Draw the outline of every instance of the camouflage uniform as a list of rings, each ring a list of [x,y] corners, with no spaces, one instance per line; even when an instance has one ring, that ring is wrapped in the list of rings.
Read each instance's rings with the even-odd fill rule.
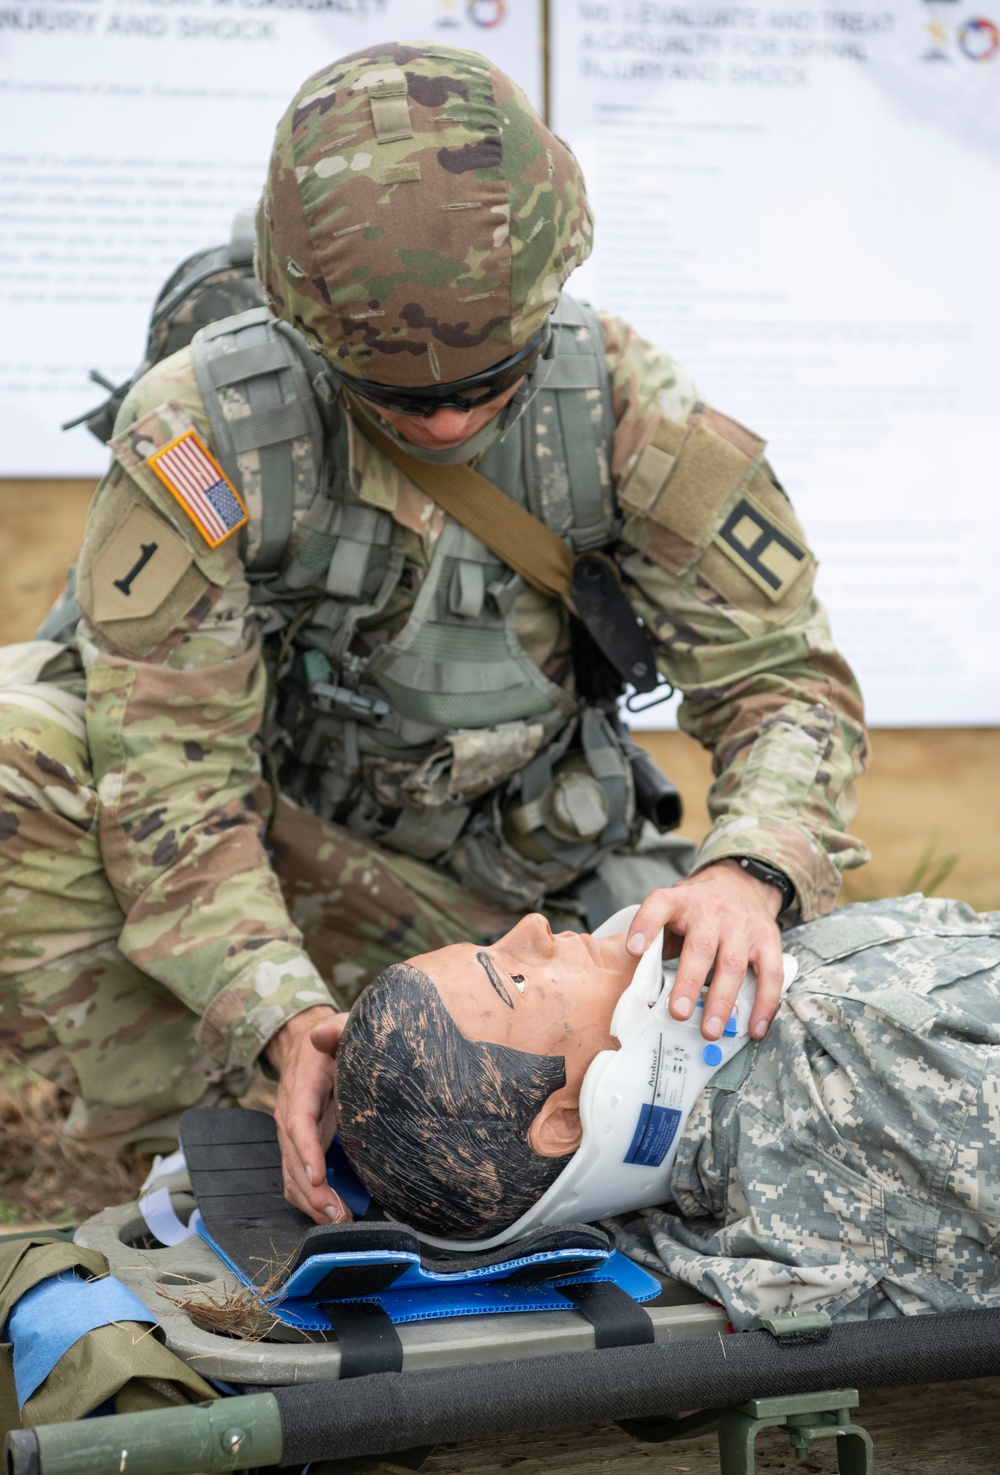
[[[276,739],[291,659],[322,640],[323,583],[287,579],[270,605],[255,599],[251,566],[267,533],[268,481],[263,450],[239,458],[248,519],[237,535],[211,539],[157,473],[152,457],[191,430],[218,452],[190,349],[155,365],[130,392],[117,419],[113,465],[95,494],[78,569],[80,669],[39,644],[3,704],[6,1038],[35,1059],[58,1044],[86,1099],[78,1131],[133,1141],[204,1091],[236,1093],[264,1046],[291,1016],[319,1002],[350,1003],[366,980],[389,962],[455,939],[505,930],[501,865],[471,893],[455,847],[430,865],[376,847],[359,820],[349,833],[287,804],[278,807],[268,849],[264,825],[273,808],[260,763]],[[582,180],[569,150],[541,127],[522,94],[482,58],[443,47],[392,46],[358,54],[310,78],[281,122],[259,219],[258,271],[271,307],[347,375],[420,386],[472,376],[522,348],[544,324],[567,276],[590,250],[591,222]],[[615,426],[607,477],[624,521],[615,555],[630,602],[656,640],[662,675],[685,691],[680,725],[714,752],[713,825],[696,863],[755,854],[792,878],[805,919],[831,908],[843,869],[868,858],[845,827],[853,811],[852,782],[867,758],[860,697],[811,588],[815,560],[754,435],[703,405],[684,369],[613,316],[600,316]],[[383,650],[409,622],[449,519],[345,416],[344,464],[328,469],[365,515],[388,514],[404,551],[392,595],[365,608],[348,662]],[[426,753],[373,767],[367,779],[381,805],[405,807],[418,791],[428,820],[461,788],[486,800],[533,755],[546,733],[528,719],[450,737],[451,779],[427,779]],[[523,586],[511,605],[510,655],[564,715],[576,709],[567,612],[559,602]],[[280,565],[288,573],[310,536],[324,494],[297,509]],[[251,411],[247,399],[223,388],[219,403],[232,426]],[[561,497],[541,440],[537,471],[544,496]]]
[[[801,967],[764,1042],[744,1047],[701,1094],[684,1128],[671,1181],[672,1211],[649,1210],[618,1233],[622,1249],[724,1303],[736,1330],[748,1329],[757,1315],[820,1310],[844,1320],[1000,1305],[1000,912],[978,915],[963,903],[917,897],[855,905],[785,934],[784,945]]]

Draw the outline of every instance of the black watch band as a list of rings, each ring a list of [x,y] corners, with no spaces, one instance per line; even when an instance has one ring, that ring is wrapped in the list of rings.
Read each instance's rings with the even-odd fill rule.
[[[757,879],[775,887],[781,892],[783,900],[782,912],[786,911],[795,901],[796,893],[793,883],[783,872],[769,864],[752,857],[734,857],[746,872]]]

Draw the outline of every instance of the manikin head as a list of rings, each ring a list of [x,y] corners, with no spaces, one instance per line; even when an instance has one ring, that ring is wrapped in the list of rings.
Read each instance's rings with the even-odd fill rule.
[[[616,1049],[610,1020],[637,967],[625,947],[625,931],[603,938],[568,932],[553,935],[545,917],[532,913],[493,945],[456,944],[391,967],[370,985],[353,1008],[338,1054],[338,1122],[342,1144],[369,1191],[388,1212],[421,1230],[454,1239],[480,1239],[504,1230],[535,1203],[563,1170],[581,1143],[580,1091],[589,1066],[600,1052]]]

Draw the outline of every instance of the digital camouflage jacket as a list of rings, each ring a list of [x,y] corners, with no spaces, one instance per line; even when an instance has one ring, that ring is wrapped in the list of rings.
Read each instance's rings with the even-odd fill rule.
[[[786,934],[784,944],[800,968],[764,1041],[746,1046],[723,1067],[697,1099],[682,1131],[671,1179],[672,1204],[646,1212],[617,1231],[621,1249],[724,1304],[736,1330],[750,1329],[755,1317],[822,1311],[841,1321],[1000,1306],[1000,913],[977,914],[962,902],[914,896],[851,906]]]

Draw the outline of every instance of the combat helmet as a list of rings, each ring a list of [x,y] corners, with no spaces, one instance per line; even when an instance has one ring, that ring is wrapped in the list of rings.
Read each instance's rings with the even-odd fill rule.
[[[479,54],[431,42],[382,44],[350,55],[317,72],[303,85],[278,125],[265,189],[257,212],[257,271],[272,311],[294,327],[341,375],[414,389],[468,379],[523,351],[538,338],[569,274],[591,253],[592,219],[581,172],[569,148],[548,130],[517,85]]]

